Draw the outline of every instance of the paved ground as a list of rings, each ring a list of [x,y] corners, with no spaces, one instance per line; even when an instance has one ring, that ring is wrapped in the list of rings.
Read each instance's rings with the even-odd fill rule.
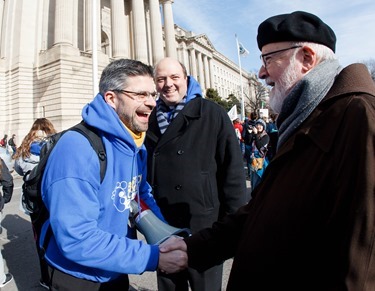
[[[6,205],[3,211],[3,222],[2,220],[3,231],[0,237],[0,243],[2,247],[2,252],[5,264],[5,270],[10,272],[14,275],[14,280],[6,286],[0,289],[3,291],[38,291],[47,290],[39,286],[39,269],[36,251],[29,217],[22,212],[19,207],[22,179],[21,177],[14,173],[14,180],[15,184],[14,193],[11,202]],[[157,291],[156,278],[155,272],[147,272],[141,275],[131,275],[130,280],[133,290],[146,291]],[[223,280],[224,291],[230,270],[232,260],[228,260],[225,264]]]

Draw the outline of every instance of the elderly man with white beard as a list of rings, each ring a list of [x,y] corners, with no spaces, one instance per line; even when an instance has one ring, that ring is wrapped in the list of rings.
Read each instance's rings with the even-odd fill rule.
[[[188,266],[201,270],[230,258],[234,258],[227,290],[375,290],[375,85],[365,65],[354,63],[342,69],[335,55],[336,37],[332,29],[317,16],[301,11],[270,17],[259,25],[257,38],[258,46],[261,51],[262,66],[258,75],[272,87],[270,94],[270,104],[275,112],[279,113],[277,120],[279,137],[276,154],[266,170],[260,183],[253,193],[253,199],[234,214],[225,217],[210,228],[202,230],[188,238],[181,239],[175,238],[167,241],[161,250],[180,249],[188,251]]]

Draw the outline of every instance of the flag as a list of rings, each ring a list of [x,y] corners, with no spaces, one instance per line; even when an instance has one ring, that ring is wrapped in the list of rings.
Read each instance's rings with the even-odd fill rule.
[[[249,53],[249,51],[240,43],[238,43],[238,45],[239,55],[243,56],[247,56]]]
[[[237,107],[235,104],[228,112],[228,115],[232,121],[238,118]]]

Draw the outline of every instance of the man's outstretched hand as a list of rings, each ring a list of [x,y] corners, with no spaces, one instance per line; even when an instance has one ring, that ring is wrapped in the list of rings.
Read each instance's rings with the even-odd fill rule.
[[[160,271],[168,274],[173,273],[179,272],[187,268],[188,264],[187,247],[182,237],[175,236],[171,236],[159,246],[160,254],[159,259],[159,263],[158,267]]]

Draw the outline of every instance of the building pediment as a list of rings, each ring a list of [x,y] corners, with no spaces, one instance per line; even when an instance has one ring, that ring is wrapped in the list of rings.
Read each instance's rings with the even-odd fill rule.
[[[206,34],[202,34],[196,35],[191,31],[186,30],[183,28],[175,24],[175,32],[177,41],[183,41],[188,45],[193,44],[191,43],[196,43],[205,48],[211,51],[216,51],[212,43]]]
[[[209,39],[206,34],[202,34],[198,35],[194,37],[196,42],[197,42],[203,46],[212,50],[216,50],[215,49],[212,43]]]

